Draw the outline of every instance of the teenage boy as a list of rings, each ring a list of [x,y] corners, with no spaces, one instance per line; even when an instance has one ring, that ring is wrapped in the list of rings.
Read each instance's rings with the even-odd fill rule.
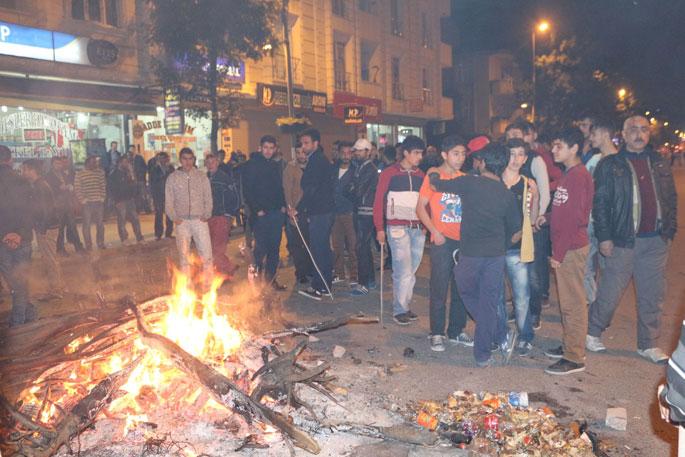
[[[552,203],[551,226],[552,254],[550,264],[556,274],[563,334],[562,346],[545,352],[548,357],[560,359],[544,371],[552,375],[567,375],[585,370],[585,344],[588,322],[588,309],[583,282],[589,247],[587,228],[592,207],[594,188],[591,175],[582,163],[581,157],[584,138],[582,132],[577,129],[567,129],[559,134],[553,142],[552,152],[556,162],[564,165],[565,171],[557,186]]]
[[[425,148],[424,140],[410,134],[402,144],[402,160],[386,167],[379,177],[374,203],[373,216],[377,240],[381,245],[385,245],[387,239],[392,255],[393,305],[393,319],[399,325],[408,325],[411,321],[419,319],[417,315],[410,310],[410,304],[416,279],[415,274],[422,260],[425,238],[425,233],[421,223],[416,214],[420,188],[425,175],[418,167]]]
[[[464,331],[467,316],[464,304],[457,289],[453,274],[454,258],[460,247],[460,229],[462,217],[461,199],[459,195],[446,192],[437,192],[432,190],[429,179],[425,177],[419,193],[419,201],[416,211],[419,218],[431,235],[430,257],[431,261],[430,286],[430,332],[431,350],[441,352],[445,350],[445,324],[446,304],[448,289],[450,290],[450,306],[447,325],[447,338],[452,343],[473,347],[473,339]],[[428,175],[436,171],[442,180],[449,180],[465,175],[460,171],[466,157],[466,142],[454,135],[445,138],[441,145],[442,165],[428,169]]]
[[[320,145],[320,132],[315,129],[307,129],[300,134],[299,139],[303,150],[307,155],[307,163],[301,179],[301,186],[303,194],[297,209],[288,210],[290,217],[295,217],[302,212],[308,220],[309,224],[310,249],[315,263],[320,272],[314,275],[309,289],[297,291],[301,294],[319,301],[326,295],[332,284],[332,278],[333,262],[330,241],[335,209],[334,198],[334,167],[324,153],[323,149]]]
[[[439,180],[439,173],[431,173],[431,183],[437,191],[456,194],[461,197],[462,207],[461,242],[460,257],[454,271],[457,287],[466,307],[476,324],[475,334],[474,357],[478,367],[487,367],[491,365],[493,343],[497,343],[506,360],[511,355],[515,340],[515,333],[512,329],[504,335],[498,325],[498,307],[503,295],[505,259],[506,249],[520,239],[521,218],[514,195],[502,183],[500,177],[508,161],[506,150],[500,144],[490,144],[476,153],[480,176],[467,175],[447,181]]]
[[[380,172],[374,162],[372,155],[373,145],[366,139],[357,139],[353,147],[353,151],[359,164],[356,171],[353,183],[353,193],[355,201],[356,221],[356,229],[358,272],[358,284],[352,289],[351,294],[357,296],[367,295],[370,288],[375,285],[375,275],[371,242],[375,234],[373,219],[373,205]]]
[[[259,153],[252,155],[247,163],[243,175],[243,186],[244,196],[252,218],[251,222],[254,232],[255,241],[254,256],[257,271],[263,274],[268,285],[277,291],[284,291],[286,287],[278,283],[275,278],[279,262],[279,251],[285,217],[285,199],[282,181],[280,163],[274,160],[274,156],[277,149],[277,141],[272,135],[265,135],[260,140]]]
[[[334,253],[334,274],[333,283],[342,282],[345,278],[345,257],[346,245],[348,254],[347,269],[349,284],[353,287],[357,285],[356,233],[354,225],[354,204],[350,192],[355,174],[355,167],[352,163],[352,143],[346,142],[340,142],[337,152],[335,192],[335,218],[332,233],[332,241]]]

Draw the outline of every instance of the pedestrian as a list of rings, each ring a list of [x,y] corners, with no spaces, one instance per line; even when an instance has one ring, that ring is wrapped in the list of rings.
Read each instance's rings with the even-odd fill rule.
[[[371,244],[375,237],[375,228],[373,220],[373,207],[379,175],[379,171],[372,157],[373,145],[367,139],[361,138],[354,143],[353,150],[358,163],[355,172],[352,190],[355,206],[356,227],[358,284],[352,289],[351,294],[355,296],[367,295],[370,289],[376,288],[375,273]]]
[[[212,192],[212,216],[208,221],[210,235],[212,247],[212,254],[215,270],[230,279],[238,268],[230,260],[226,254],[226,248],[229,240],[233,219],[238,212],[241,204],[239,190],[237,184],[233,178],[233,172],[229,175],[220,169],[219,157],[209,153],[205,158],[205,162]]]
[[[522,235],[521,240],[509,247],[505,255],[505,271],[512,288],[515,320],[519,335],[515,350],[521,356],[526,356],[531,352],[534,335],[530,310],[530,270],[534,257],[533,224],[537,217],[539,196],[535,180],[522,175],[521,170],[528,157],[528,145],[521,139],[515,138],[507,142],[506,147],[509,154],[508,164],[502,175],[502,182],[515,195],[522,222]],[[503,295],[501,302],[500,313],[500,325],[505,326],[507,317]]]
[[[332,240],[334,256],[334,271],[333,284],[348,280],[349,287],[355,287],[358,283],[356,245],[356,233],[354,221],[354,201],[351,193],[356,169],[352,162],[352,143],[343,141],[339,144],[336,163],[337,178],[335,184],[335,217],[332,232]],[[345,254],[347,251],[347,263]],[[347,265],[347,277],[345,267]]]
[[[281,176],[280,163],[274,160],[277,147],[277,140],[272,135],[265,135],[260,140],[260,147],[258,153],[253,155],[247,163],[243,172],[244,196],[252,218],[250,222],[253,228],[255,241],[254,254],[254,261],[257,272],[262,275],[268,286],[277,291],[285,291],[286,287],[278,282],[276,276],[279,263],[279,253],[285,216],[286,205]]]
[[[478,167],[479,176],[467,175],[446,181],[441,180],[438,173],[433,172],[430,181],[436,191],[452,193],[460,196],[462,207],[462,219],[460,231],[461,244],[458,262],[454,270],[457,287],[466,308],[475,321],[474,358],[478,367],[487,367],[493,364],[492,354],[493,346],[498,347],[504,357],[508,360],[514,348],[515,330],[508,330],[505,334],[499,325],[498,310],[503,296],[505,260],[506,249],[521,238],[521,216],[514,194],[507,189],[500,178],[508,162],[507,151],[502,145],[490,143],[475,153],[474,166]]]
[[[136,210],[139,213],[143,212],[147,213],[151,212],[148,195],[147,186],[147,173],[148,169],[144,158],[138,149],[133,146],[130,149],[133,168],[133,173],[137,187],[137,195],[135,200]]]
[[[167,238],[172,238],[174,225],[172,220],[169,216],[165,214],[165,187],[168,177],[175,171],[173,166],[170,163],[170,158],[167,152],[162,151],[157,154],[155,161],[149,171],[150,186],[155,215],[154,222],[154,233],[157,241],[161,240],[163,234]]]
[[[98,165],[98,156],[92,155],[86,158],[84,169],[77,172],[75,180],[75,190],[76,196],[82,208],[82,229],[85,246],[88,251],[92,250],[91,225],[94,222],[96,229],[96,243],[99,249],[105,249],[104,206],[106,195],[106,180],[104,171]]]
[[[202,263],[205,283],[209,281],[213,273],[212,245],[207,222],[212,214],[212,194],[209,180],[205,174],[196,168],[195,163],[196,159],[193,150],[184,146],[179,153],[181,167],[168,177],[165,186],[165,198],[164,202],[166,215],[172,220],[176,228],[176,242],[179,255],[179,262],[181,269],[187,276],[190,272],[190,244],[193,240],[197,249]]]
[[[66,290],[61,266],[57,258],[55,243],[57,234],[57,221],[51,188],[43,178],[43,162],[37,159],[30,159],[23,162],[21,166],[21,174],[30,184],[30,197],[29,208],[32,213],[33,227],[36,238],[37,246],[41,256],[40,266],[43,271],[43,277],[47,279],[49,289],[48,296],[52,298],[62,298]]]
[[[135,202],[139,188],[133,176],[132,170],[128,155],[119,158],[115,168],[109,176],[109,184],[110,194],[116,210],[117,216],[117,227],[120,240],[123,244],[127,241],[129,236],[126,227],[126,222],[130,223],[133,229],[134,234],[138,243],[142,243],[144,239],[141,231],[140,222],[136,211]]]
[[[297,227],[293,218],[288,217],[286,226],[287,248],[294,263],[296,280],[298,284],[303,285],[308,283],[312,277],[313,271],[311,260],[306,250],[304,242],[308,242],[309,238],[308,222],[303,213],[297,215]],[[302,149],[302,145],[297,142],[295,152],[295,159],[288,163],[284,171],[283,180],[284,194],[287,207],[289,210],[297,207],[302,197],[301,178],[307,163],[307,155]],[[305,241],[303,241],[298,232],[298,226]]]
[[[425,144],[421,138],[411,135],[406,137],[402,144],[402,160],[384,169],[380,174],[374,202],[373,216],[378,242],[383,246],[387,242],[392,252],[393,308],[393,320],[399,325],[407,325],[419,318],[410,308],[416,278],[415,274],[422,260],[425,240],[425,231],[416,213],[420,188],[425,175],[418,167],[423,155]]]
[[[433,351],[441,352],[445,350],[445,335],[451,344],[473,347],[473,340],[465,331],[467,313],[456,285],[453,272],[454,268],[454,259],[460,248],[462,212],[460,195],[444,192],[436,192],[431,188],[430,179],[426,176],[420,189],[418,205],[416,211],[419,218],[430,233],[430,259],[431,263],[429,300],[430,334],[430,344]],[[466,158],[466,142],[458,136],[450,135],[442,141],[440,154],[443,162],[438,166],[427,170],[429,175],[434,172],[439,174],[440,179],[449,180],[465,175],[460,171]],[[449,314],[446,307],[448,290],[450,294]]]
[[[593,146],[590,138],[593,124],[596,120],[594,116],[586,113],[579,116],[575,123],[576,127],[583,133],[583,143],[581,160],[584,165],[598,152],[594,146]]]
[[[77,252],[84,251],[76,226],[74,210],[74,203],[75,197],[73,193],[74,188],[73,183],[68,173],[68,161],[66,157],[55,156],[51,160],[51,170],[46,176],[46,180],[52,189],[53,193],[56,211],[59,223],[59,229],[56,244],[56,249],[58,254],[64,256],[68,256],[65,246],[65,239],[72,244]]]
[[[666,374],[666,384],[661,384],[657,389],[657,398],[659,406],[661,418],[668,423],[678,426],[678,441],[679,457],[683,457],[683,451],[685,448],[685,322],[683,322],[679,342],[668,363]]]
[[[116,166],[116,164],[121,156],[121,154],[118,150],[118,142],[113,140],[110,144],[110,149],[101,158],[101,165],[107,177],[111,173]]]
[[[300,133],[299,138],[303,150],[307,155],[307,163],[301,179],[302,197],[296,210],[291,210],[290,217],[295,217],[300,213],[304,213],[309,222],[310,248],[314,264],[318,267],[320,274],[314,275],[309,289],[297,291],[303,295],[316,300],[321,300],[323,296],[327,296],[332,284],[333,259],[330,242],[335,210],[334,193],[334,167],[327,158],[320,144],[320,134],[318,130],[311,128]]]
[[[226,156],[226,154],[225,150],[221,149],[217,152],[218,165],[218,169],[220,170],[229,176],[233,175],[233,168],[231,164],[226,162],[225,160]]]
[[[613,124],[608,121],[600,119],[595,119],[591,128],[590,139],[593,150],[597,151],[585,164],[587,169],[593,177],[597,165],[601,159],[609,155],[616,154],[618,151],[612,140],[614,129]],[[596,299],[597,287],[597,277],[599,272],[599,268],[603,268],[604,260],[603,256],[599,256],[599,248],[597,239],[594,233],[594,226],[591,214],[589,226],[588,227],[588,235],[590,242],[590,247],[584,280],[587,302],[589,304],[593,303]]]
[[[545,355],[559,360],[544,370],[550,375],[567,375],[585,370],[585,337],[587,333],[587,306],[583,282],[589,247],[587,228],[591,211],[594,188],[591,175],[582,163],[583,134],[578,128],[563,130],[554,140],[552,152],[556,162],[564,165],[565,169],[563,177],[559,180],[552,204],[551,225],[552,256],[550,262],[555,274],[558,292],[562,327],[562,346],[546,351]]]
[[[30,192],[30,184],[12,169],[12,152],[6,145],[0,145],[0,192],[3,197],[0,201],[0,272],[10,289],[12,298],[12,306],[9,326],[13,327],[34,321],[37,317],[35,307],[29,303],[29,286],[28,282],[31,254],[32,228],[33,224],[29,198]]]
[[[605,265],[600,278],[596,301],[591,304],[586,345],[588,350],[595,352],[607,350],[600,338],[605,329],[609,326],[618,303],[631,278],[634,279],[637,301],[637,346],[639,355],[655,363],[665,363],[668,357],[657,345],[660,334],[660,322],[665,289],[665,270],[669,249],[677,229],[677,196],[671,169],[667,160],[663,158],[649,145],[650,133],[650,123],[644,116],[631,116],[624,122],[622,134],[625,144],[618,154],[610,155],[601,160],[595,170],[595,193],[593,214],[594,232],[599,244],[600,253],[604,256]]]

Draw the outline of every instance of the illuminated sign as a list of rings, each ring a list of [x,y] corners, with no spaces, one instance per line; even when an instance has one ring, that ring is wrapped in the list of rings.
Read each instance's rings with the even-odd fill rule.
[[[327,97],[326,93],[321,93],[293,88],[293,106],[297,109],[304,109],[322,113],[326,113]],[[287,106],[288,102],[287,91],[286,87],[257,83],[257,97],[261,104],[266,107],[283,106]]]
[[[165,89],[165,99],[164,97],[165,105],[164,109],[165,115],[165,128],[168,135],[182,134],[184,130],[184,114],[181,105],[180,96],[176,90],[170,89]]]
[[[112,63],[116,60],[118,52],[113,44],[96,39],[96,46],[90,46],[90,56],[98,56],[95,60],[89,58],[89,49],[90,39],[69,34],[24,26],[0,21],[0,54],[28,58],[66,63],[86,65],[92,64],[99,65]]]
[[[344,106],[344,124],[362,124],[364,121],[365,107],[361,105],[355,105],[351,106]]]

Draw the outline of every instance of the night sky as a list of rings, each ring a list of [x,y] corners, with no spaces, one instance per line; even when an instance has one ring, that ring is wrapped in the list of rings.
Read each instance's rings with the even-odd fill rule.
[[[685,0],[452,0],[452,9],[458,32],[457,51],[509,49],[525,63],[530,59],[530,36],[533,25],[540,19],[547,19],[552,25],[553,35],[538,38],[538,52],[544,52],[550,39],[557,41],[575,36],[580,40],[588,40],[591,55],[586,56],[600,69],[612,75],[617,87],[624,86],[635,93],[640,108],[656,112],[659,117],[670,120],[672,124],[685,128]]]

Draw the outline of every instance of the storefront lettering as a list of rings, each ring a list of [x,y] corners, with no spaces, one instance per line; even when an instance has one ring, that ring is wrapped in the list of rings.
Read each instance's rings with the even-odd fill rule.
[[[322,93],[297,89],[293,89],[293,107],[297,109],[304,109],[322,113],[326,113],[327,99],[326,94]],[[287,88],[279,86],[258,83],[257,96],[261,104],[266,107],[272,107],[276,106],[283,107],[288,106],[288,101]]]
[[[68,140],[75,140],[79,138],[78,130],[65,122],[41,112],[25,111],[4,116],[0,120],[0,138],[22,135],[20,130],[29,129],[44,129],[56,132]]]

